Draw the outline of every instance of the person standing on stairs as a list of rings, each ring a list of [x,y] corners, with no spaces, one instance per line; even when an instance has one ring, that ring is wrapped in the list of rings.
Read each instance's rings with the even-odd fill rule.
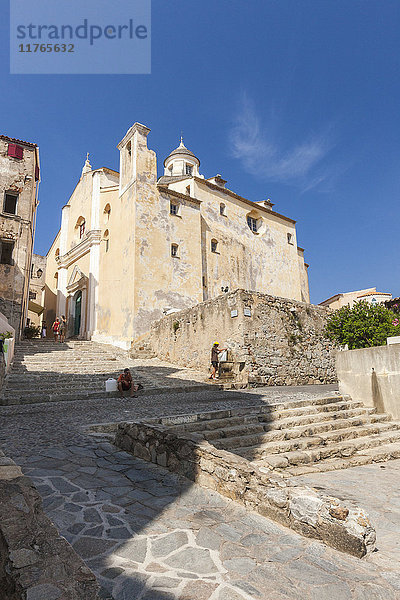
[[[59,329],[60,339],[60,343],[66,342],[65,341],[65,336],[67,323],[66,318],[64,315],[62,315],[60,321]]]
[[[211,374],[209,378],[210,380],[215,379],[216,379],[216,374],[219,364],[219,354],[225,351],[227,349],[223,348],[219,349],[219,343],[215,342],[212,347],[211,352],[211,368],[212,366]]]
[[[58,341],[59,331],[60,321],[58,317],[57,317],[54,322],[52,326],[52,330],[54,335],[54,338],[56,342]]]

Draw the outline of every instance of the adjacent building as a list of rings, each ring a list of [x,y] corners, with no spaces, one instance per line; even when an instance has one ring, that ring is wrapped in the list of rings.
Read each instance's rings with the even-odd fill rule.
[[[356,303],[363,300],[372,303],[370,304],[384,303],[388,301],[392,298],[392,294],[388,292],[377,292],[375,287],[356,291],[343,293],[339,293],[320,303],[319,305],[328,307],[333,309],[337,309],[347,305],[351,307]]]
[[[19,337],[26,323],[29,297],[29,285],[35,228],[36,211],[38,203],[38,186],[40,177],[39,150],[36,144],[0,135],[0,312],[5,315]]]
[[[45,285],[46,257],[33,253],[30,272],[29,298],[27,322],[32,325],[37,327],[41,325],[42,323],[44,309]]]
[[[297,246],[295,221],[274,211],[271,201],[254,202],[228,189],[220,174],[207,178],[200,173],[200,160],[182,143],[164,160],[164,173],[158,178],[156,155],[146,144],[150,129],[135,122],[118,145],[120,156],[120,172],[106,168],[93,169],[87,157],[80,179],[62,211],[61,227],[47,256],[46,285],[46,320],[50,323],[55,315],[66,314],[69,335],[113,344],[127,348],[149,330],[151,323],[168,313],[188,307],[226,292],[242,288],[309,303],[307,265],[304,261],[304,250]]]

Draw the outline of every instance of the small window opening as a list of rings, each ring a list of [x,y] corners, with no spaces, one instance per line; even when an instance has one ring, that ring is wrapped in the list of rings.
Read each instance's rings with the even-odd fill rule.
[[[108,252],[109,250],[109,233],[108,229],[104,232],[103,239],[105,243],[105,252]]]
[[[178,215],[178,212],[179,208],[178,204],[174,203],[175,202],[170,202],[170,214],[173,215]]]
[[[17,193],[10,192],[6,192],[5,194],[4,203],[4,207],[3,209],[5,213],[12,214],[16,214],[16,209],[17,205],[18,195]]]
[[[176,244],[171,244],[171,257],[178,257],[178,245]]]
[[[294,245],[293,244],[293,235],[291,233],[287,233],[287,238],[288,244]]]
[[[220,203],[220,215],[225,216],[226,214],[226,207],[224,203]]]
[[[128,142],[127,147],[127,151],[129,156],[131,156],[132,152],[131,147],[131,142]]]
[[[203,287],[207,287],[206,282],[206,276],[203,275],[202,278],[202,283]]]
[[[55,252],[55,256],[56,258],[60,256],[60,250],[58,247]]]
[[[189,184],[186,188],[186,194],[190,196],[190,191],[191,193],[190,186]]]
[[[12,257],[14,245],[14,242],[6,240],[1,240],[0,243],[0,264],[12,265],[13,264]]]
[[[80,239],[82,239],[85,233],[85,221],[83,221],[79,226],[79,235]]]
[[[189,164],[186,164],[186,175],[192,176],[193,174],[193,166]]]
[[[111,207],[109,203],[108,202],[104,208],[104,223],[108,223],[108,222],[110,218],[111,211]]]
[[[255,217],[248,216],[247,219],[247,224],[251,231],[256,232],[257,232],[258,228],[257,223],[257,219],[253,218]]]
[[[213,239],[212,241],[211,239],[211,252],[216,253],[217,253],[218,249],[218,244],[217,240]]]

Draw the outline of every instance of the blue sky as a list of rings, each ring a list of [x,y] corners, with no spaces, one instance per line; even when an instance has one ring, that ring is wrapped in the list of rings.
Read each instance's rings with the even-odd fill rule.
[[[183,0],[152,0],[152,75],[103,75],[9,75],[8,11],[3,1],[0,29],[1,68],[0,133],[35,142],[40,146],[42,178],[36,237],[36,251],[45,255],[60,224],[60,210],[71,195],[88,152],[93,167],[119,168],[117,144],[135,120],[150,126],[149,147],[157,151],[160,174],[164,157],[178,144],[181,129],[187,146],[201,159],[201,172],[207,177],[221,172],[231,189],[252,200],[271,198],[276,210],[297,220],[298,245],[304,247],[309,269],[311,299],[315,304],[335,293],[373,286],[400,296],[400,267],[398,262],[400,178],[400,42],[400,2],[396,1],[308,0],[300,1],[236,0],[204,0],[198,2]]]

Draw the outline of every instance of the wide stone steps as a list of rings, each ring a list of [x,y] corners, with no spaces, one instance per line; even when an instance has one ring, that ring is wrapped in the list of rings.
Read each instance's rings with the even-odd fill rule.
[[[278,440],[264,443],[260,446],[255,444],[250,446],[237,448],[229,448],[229,449],[242,456],[251,460],[268,457],[270,455],[278,454],[286,456],[294,452],[310,450],[317,448],[321,449],[321,451],[326,449],[330,452],[335,444],[349,440],[353,441],[359,438],[367,438],[376,442],[374,436],[380,434],[384,435],[388,431],[395,431],[394,436],[400,438],[400,424],[387,422],[382,424],[371,424],[363,426],[347,427],[343,429],[331,431],[308,437],[304,437],[294,438],[290,440]]]
[[[275,423],[272,423],[270,430],[264,429],[262,434],[250,433],[252,434],[244,433],[241,435],[233,437],[214,438],[212,442],[215,447],[228,450],[234,450],[245,447],[262,446],[268,448],[267,444],[281,441],[289,443],[289,440],[296,440],[299,438],[313,438],[318,435],[323,440],[322,434],[337,431],[337,435],[347,435],[344,430],[350,429],[360,432],[370,426],[378,423],[387,422],[389,417],[386,415],[368,415],[363,414],[355,417],[338,419],[320,422],[316,422],[306,425],[294,425],[290,428],[283,428],[281,423],[278,423],[279,427],[275,429]],[[277,447],[278,452],[284,451],[279,444]],[[207,434],[206,439],[211,440]]]
[[[0,398],[0,405],[26,404],[59,401],[70,401],[107,398],[119,393],[106,393],[105,382],[110,377],[117,378],[124,367],[131,367],[135,383],[140,383],[145,387],[138,394],[152,395],[164,393],[165,389],[155,382],[150,371],[144,368],[135,369],[135,362],[123,351],[114,347],[86,341],[69,341],[63,344],[48,341],[35,340],[31,341],[22,341],[16,348],[12,369],[7,376]],[[207,383],[173,379],[168,384],[171,390],[178,392],[211,390]]]

